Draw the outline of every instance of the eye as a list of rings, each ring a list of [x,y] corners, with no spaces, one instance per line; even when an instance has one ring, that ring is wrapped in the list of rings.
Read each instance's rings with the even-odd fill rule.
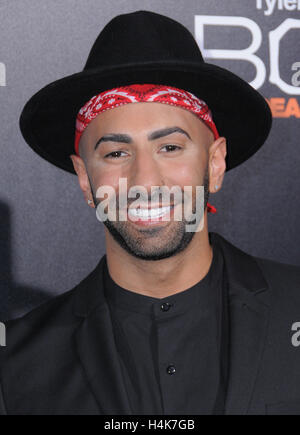
[[[170,152],[174,151],[179,150],[182,148],[178,146],[173,144],[169,144],[164,146],[161,148],[165,148],[169,150],[165,152]]]
[[[114,159],[119,158],[121,153],[125,153],[122,151],[114,151],[104,156],[104,158],[110,158]]]

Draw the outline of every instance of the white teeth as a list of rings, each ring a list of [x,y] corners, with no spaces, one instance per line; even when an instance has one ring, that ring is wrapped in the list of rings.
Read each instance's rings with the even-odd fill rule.
[[[153,218],[157,218],[161,217],[170,211],[171,207],[158,207],[160,208],[144,209],[130,209],[128,210],[128,214],[129,216],[138,217],[146,219]]]

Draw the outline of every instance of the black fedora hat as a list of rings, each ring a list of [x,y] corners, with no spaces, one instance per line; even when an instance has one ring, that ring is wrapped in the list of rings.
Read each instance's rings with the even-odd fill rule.
[[[191,33],[181,24],[165,16],[148,11],[139,11],[117,16],[106,25],[97,38],[91,50],[83,71],[66,77],[49,84],[36,93],[26,104],[20,116],[20,129],[25,140],[33,150],[45,159],[64,170],[75,173],[69,156],[74,153],[75,122],[78,111],[91,97],[103,91],[119,86],[148,83],[173,86],[191,92],[206,102],[212,111],[213,118],[220,135],[226,137],[227,143],[226,170],[232,169],[253,155],[263,144],[271,130],[272,118],[270,109],[264,98],[246,82],[230,71],[204,61],[198,46]]]

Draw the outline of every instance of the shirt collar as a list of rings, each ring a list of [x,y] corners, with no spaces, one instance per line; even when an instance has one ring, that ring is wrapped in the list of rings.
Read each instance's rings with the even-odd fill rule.
[[[182,313],[195,307],[202,311],[210,311],[211,308],[217,308],[218,295],[216,290],[219,286],[222,277],[223,263],[223,259],[222,254],[217,244],[212,244],[213,252],[213,258],[208,272],[203,279],[190,288],[173,295],[163,298],[156,298],[140,294],[123,288],[113,281],[108,271],[106,257],[104,267],[104,288],[107,301],[115,307],[130,312],[139,313],[143,315],[153,316],[158,319],[163,318],[167,318]]]

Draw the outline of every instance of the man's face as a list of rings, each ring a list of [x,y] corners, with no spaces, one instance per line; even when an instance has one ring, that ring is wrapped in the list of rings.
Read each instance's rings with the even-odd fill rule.
[[[112,186],[116,193],[118,211],[119,178],[126,178],[128,191],[135,186],[142,186],[147,189],[149,206],[151,206],[151,186],[161,186],[179,186],[183,193],[184,186],[192,186],[191,202],[194,214],[196,210],[196,186],[205,186],[204,207],[208,199],[208,150],[214,139],[213,134],[206,125],[193,114],[184,109],[159,103],[136,103],[124,105],[102,113],[91,122],[83,134],[80,143],[80,155],[84,163],[95,205],[96,207],[100,201],[96,196],[97,189],[101,186]],[[184,215],[181,221],[174,220],[171,215],[170,220],[141,225],[128,219],[124,221],[118,220],[118,213],[116,221],[106,220],[104,223],[109,233],[117,243],[131,255],[146,260],[157,260],[170,257],[182,251],[189,245],[195,234],[185,230],[187,222]],[[182,203],[175,206],[182,206],[186,197],[182,194]],[[128,197],[128,208],[134,199]],[[94,148],[100,138],[104,139]]]

